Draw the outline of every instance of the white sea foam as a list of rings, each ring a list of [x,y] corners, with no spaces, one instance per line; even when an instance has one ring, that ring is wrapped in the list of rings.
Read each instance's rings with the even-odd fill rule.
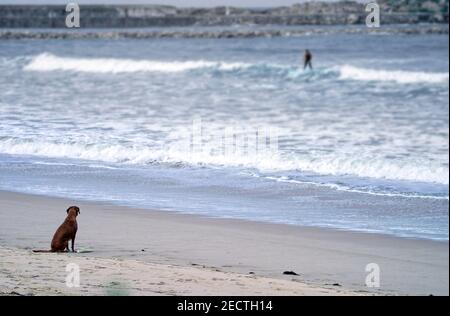
[[[343,183],[339,184],[328,182],[315,182],[311,180],[297,180],[291,179],[285,176],[278,177],[270,176],[266,176],[267,179],[279,182],[288,183],[307,184],[315,186],[323,187],[341,191],[351,192],[361,194],[365,194],[377,196],[397,197],[408,198],[419,198],[423,199],[444,200],[449,200],[449,196],[424,195],[417,193],[384,192],[368,188],[362,189],[352,187]],[[261,175],[253,174],[254,177],[259,177]]]
[[[283,113],[293,113],[290,108],[271,113],[279,118],[277,124],[289,129],[286,137],[289,141],[286,151],[278,155],[241,155],[223,156],[206,152],[193,154],[175,144],[177,135],[167,136],[172,131],[165,128],[173,123],[166,121],[155,127],[155,122],[151,116],[137,123],[125,120],[121,113],[98,101],[88,105],[102,111],[111,110],[110,118],[115,120],[112,138],[99,138],[94,135],[84,141],[67,142],[57,137],[44,142],[37,138],[33,140],[21,134],[19,129],[16,134],[17,139],[7,136],[0,141],[0,153],[61,158],[70,158],[124,164],[178,163],[189,165],[205,165],[254,169],[266,174],[271,172],[308,173],[333,177],[335,183],[346,176],[363,178],[420,183],[428,183],[449,186],[448,166],[438,148],[448,148],[448,144],[442,139],[443,130],[439,125],[436,133],[419,133],[412,124],[402,126],[399,134],[397,125],[389,121],[381,131],[376,130],[378,125],[367,120],[367,113],[372,113],[372,108],[349,103],[345,108],[361,115],[357,121],[345,115],[336,116],[325,108],[319,107],[294,124],[293,120]],[[223,80],[237,80],[241,86],[249,85],[249,80],[240,76],[274,77],[274,88],[278,81],[284,83],[288,80],[313,80],[327,86],[332,81],[348,81],[356,85],[366,86],[365,81],[387,82],[397,86],[400,92],[403,88],[402,84],[448,84],[448,74],[405,71],[365,69],[347,65],[318,69],[313,72],[305,72],[297,66],[266,63],[239,63],[201,60],[179,61],[136,60],[130,59],[62,57],[45,53],[19,62],[25,70],[41,72],[62,71],[105,74],[145,72],[162,74],[158,80],[167,81],[163,74],[195,72],[195,76],[204,72],[231,72],[230,77]],[[154,136],[161,148],[149,143],[148,137],[139,131],[146,124],[150,124],[154,130],[160,129],[161,134]],[[187,107],[191,106],[190,110],[201,111],[195,105],[187,105],[182,102],[172,104],[174,119],[179,119],[176,113],[185,113]],[[84,113],[78,112],[77,117],[83,117],[82,125],[97,129],[97,117],[84,118]],[[259,111],[260,103],[255,102],[243,115]],[[427,149],[426,154],[414,152],[416,145]],[[323,122],[330,120],[334,123],[323,130]],[[49,113],[38,113],[44,122]],[[177,123],[172,127],[176,130],[185,125]],[[215,130],[220,130],[226,125],[219,123]],[[258,84],[255,90],[258,94],[262,86]],[[268,119],[263,117],[254,124],[263,122]],[[392,152],[393,159],[384,157]],[[86,137],[82,132],[71,139],[81,136]],[[363,179],[359,184],[365,191]],[[165,99],[160,99],[158,103],[165,104]],[[307,122],[315,122],[316,128]],[[314,153],[314,148],[319,148],[318,153]],[[219,104],[223,104],[218,93]],[[131,139],[127,133],[133,131]],[[344,98],[342,102],[347,104],[348,100]],[[88,80],[98,80],[94,76]],[[240,100],[248,100],[246,95]],[[383,184],[379,180],[382,193]],[[278,108],[273,106],[268,111]],[[13,130],[18,125],[12,124]],[[25,114],[29,109],[23,108]],[[38,124],[32,128],[43,126]],[[347,186],[353,190],[355,186]]]
[[[200,60],[194,61],[175,61],[171,62],[142,60],[103,58],[82,58],[60,57],[51,54],[45,53],[33,58],[29,64],[25,66],[25,70],[32,71],[67,71],[91,73],[124,73],[147,72],[176,73],[202,69],[216,69],[226,71],[248,67],[248,64],[240,63],[230,63],[207,61]]]
[[[436,73],[416,72],[406,71],[384,70],[379,70],[360,68],[348,65],[345,65],[338,68],[340,75],[340,79],[350,80],[371,81],[386,81],[404,84],[425,83],[430,83],[435,84],[449,81],[449,73]]]
[[[182,163],[188,165],[211,165],[229,167],[242,167],[259,170],[265,172],[291,171],[296,172],[312,172],[317,174],[337,176],[348,175],[364,178],[382,179],[440,184],[449,185],[449,172],[448,167],[441,166],[434,164],[428,164],[422,161],[390,161],[366,157],[362,155],[351,155],[337,154],[333,157],[313,157],[309,156],[292,158],[275,154],[271,155],[233,155],[227,156],[211,154],[207,152],[201,153],[192,153],[176,146],[160,149],[150,148],[143,146],[102,145],[75,143],[30,142],[12,139],[0,140],[0,152],[5,154],[18,155],[32,155],[56,158],[68,158],[130,164],[173,163]]]
[[[258,71],[258,74],[264,73],[268,76],[275,74],[285,74],[289,79],[303,77],[306,73],[296,66],[273,64],[256,64],[237,62],[230,62],[199,60],[175,61],[140,60],[126,59],[104,58],[88,58],[60,57],[47,53],[43,53],[32,58],[30,62],[23,68],[27,71],[39,71],[43,72],[60,71],[67,71],[89,73],[97,73],[101,74],[110,73],[114,74],[143,72],[166,73],[179,73],[198,70],[231,71],[242,71],[249,70]],[[401,84],[409,84],[424,83],[435,84],[444,83],[449,81],[449,73],[435,73],[389,70],[376,70],[368,68],[360,68],[349,65],[345,65],[324,69],[316,69],[316,75],[327,78],[334,75],[336,79],[345,80],[368,81],[394,82]]]

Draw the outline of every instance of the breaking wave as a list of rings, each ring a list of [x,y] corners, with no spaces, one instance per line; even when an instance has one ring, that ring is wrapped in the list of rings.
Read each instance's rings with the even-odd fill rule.
[[[250,156],[246,155],[216,155],[208,152],[192,153],[179,146],[158,149],[141,146],[131,146],[100,144],[64,143],[26,141],[10,138],[0,141],[0,152],[4,154],[19,155],[31,155],[55,158],[64,158],[88,160],[122,164],[144,164],[165,163],[182,164],[194,166],[203,165],[212,165],[228,167],[242,167],[258,170],[262,172],[284,172],[288,171],[299,172],[310,172],[320,175],[339,176],[348,175],[365,178],[440,184],[441,185],[449,185],[449,172],[448,167],[441,166],[420,161],[388,160],[377,158],[370,158],[363,155],[352,155],[338,154],[332,157],[325,157],[319,158],[310,156],[300,157],[281,156],[277,154],[267,154]]]
[[[67,71],[98,74],[113,74],[147,72],[172,74],[193,71],[218,71],[229,72],[238,71],[244,73],[246,72],[269,76],[276,75],[283,75],[290,78],[300,78],[308,74],[296,66],[269,64],[256,64],[237,62],[208,61],[204,60],[178,61],[135,60],[131,59],[97,58],[87,58],[61,57],[46,53],[34,57],[25,65],[24,70],[29,71],[49,72],[56,71]],[[361,68],[349,65],[342,65],[337,67],[317,69],[314,74],[325,79],[332,77],[338,80],[368,81],[383,82],[392,82],[400,84],[410,84],[425,83],[432,84],[449,83],[449,73],[414,72],[410,71],[388,70],[380,70]]]
[[[227,71],[249,67],[252,66],[250,64],[238,63],[229,63],[205,61],[201,60],[195,61],[175,61],[171,62],[142,60],[103,58],[83,58],[61,57],[45,53],[33,58],[29,64],[25,66],[25,70],[32,71],[67,71],[91,73],[110,73],[114,74],[121,73],[148,72],[173,73],[177,73],[201,69],[213,69]]]

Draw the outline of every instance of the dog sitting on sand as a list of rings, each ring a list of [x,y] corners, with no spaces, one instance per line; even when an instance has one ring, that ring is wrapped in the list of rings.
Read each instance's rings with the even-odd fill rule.
[[[55,253],[70,251],[69,246],[69,241],[71,241],[71,246],[72,252],[75,252],[75,240],[78,227],[76,218],[80,213],[80,208],[76,206],[72,206],[67,209],[67,216],[65,220],[55,233],[51,243],[51,250],[36,250],[33,252],[42,253],[46,253],[50,252]]]

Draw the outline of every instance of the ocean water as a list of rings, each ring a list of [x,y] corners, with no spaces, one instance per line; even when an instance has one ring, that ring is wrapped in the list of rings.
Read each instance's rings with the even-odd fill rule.
[[[449,130],[449,82],[448,35],[353,34],[324,34],[289,38],[224,39],[81,40],[0,40],[0,189],[109,202],[139,207],[146,207],[211,216],[394,234],[399,236],[448,240]],[[304,71],[301,66],[302,50],[310,48],[314,55],[314,71]],[[254,140],[263,130],[275,140],[269,150],[261,150]],[[201,135],[201,144],[196,143],[196,133]]]

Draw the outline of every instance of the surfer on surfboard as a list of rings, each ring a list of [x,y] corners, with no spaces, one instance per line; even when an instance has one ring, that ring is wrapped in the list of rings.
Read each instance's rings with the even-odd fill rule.
[[[312,63],[312,59],[313,57],[311,52],[307,49],[305,52],[304,57],[304,69],[308,68],[312,70],[313,68]]]

